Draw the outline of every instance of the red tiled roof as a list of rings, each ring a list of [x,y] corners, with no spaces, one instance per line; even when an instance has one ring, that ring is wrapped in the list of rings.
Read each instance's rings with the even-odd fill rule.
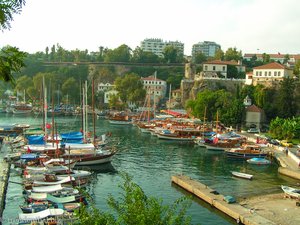
[[[204,64],[211,64],[226,65],[233,65],[238,66],[239,64],[235,61],[224,61],[218,60],[215,60],[211,61],[203,63]]]
[[[286,69],[286,68],[285,66],[281,64],[276,62],[273,62],[271,63],[260,66],[252,68],[254,69]]]
[[[255,105],[250,105],[252,106],[247,107],[246,110],[248,112],[262,112],[264,111]]]
[[[152,81],[163,81],[163,80],[153,77],[155,76],[150,76],[148,77],[144,77],[140,78],[143,80]]]

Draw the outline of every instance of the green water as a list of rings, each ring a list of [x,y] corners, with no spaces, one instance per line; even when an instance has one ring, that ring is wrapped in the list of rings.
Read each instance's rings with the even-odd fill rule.
[[[112,163],[95,168],[95,174],[92,182],[87,188],[92,197],[95,201],[97,206],[103,210],[108,210],[106,203],[107,196],[111,194],[118,197],[121,189],[117,188],[121,181],[119,173],[123,171],[133,176],[133,180],[141,186],[146,194],[163,199],[164,204],[168,204],[188,193],[174,185],[171,184],[171,175],[184,174],[209,186],[224,195],[231,195],[237,198],[241,198],[254,195],[281,192],[280,187],[281,184],[294,184],[294,180],[278,175],[276,163],[266,166],[260,166],[250,165],[243,161],[230,160],[226,158],[222,152],[210,152],[193,144],[181,143],[170,141],[160,140],[148,134],[141,133],[136,127],[120,125],[111,125],[105,120],[97,120],[96,125],[97,134],[112,132],[111,142],[117,146],[119,151],[113,159]],[[237,224],[233,220],[207,204],[193,197],[192,205],[188,211],[188,213],[192,218],[192,224]],[[22,189],[21,185],[9,183],[6,205],[3,217],[6,221],[16,218],[21,211],[17,205],[23,204]],[[60,117],[55,119],[60,131],[78,131],[80,128],[80,118],[70,117]],[[30,117],[12,116],[2,114],[0,117],[0,124],[7,123],[27,123],[33,126],[40,126],[42,119]],[[255,175],[252,181],[232,177],[230,172],[231,170],[249,173]],[[10,178],[11,181],[21,181],[18,173],[12,170]]]

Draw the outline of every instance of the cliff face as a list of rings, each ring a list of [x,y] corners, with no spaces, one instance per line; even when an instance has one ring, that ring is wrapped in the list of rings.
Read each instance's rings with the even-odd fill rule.
[[[236,93],[237,87],[240,87],[240,90],[245,84],[245,82],[240,80],[229,79],[225,80],[217,79],[208,79],[190,80],[184,79],[186,80],[182,80],[181,84],[182,98],[182,104],[185,105],[185,102],[189,99],[194,99],[197,97],[197,93],[198,93],[207,89],[212,90],[217,90],[224,89],[232,93]]]

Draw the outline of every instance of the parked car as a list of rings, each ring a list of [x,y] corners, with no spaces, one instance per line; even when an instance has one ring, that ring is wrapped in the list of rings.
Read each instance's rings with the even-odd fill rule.
[[[280,142],[275,139],[271,139],[269,142],[270,144],[275,145],[280,145]]]
[[[288,140],[283,140],[279,143],[283,146],[286,147],[293,147],[293,144],[292,143],[287,141]]]
[[[261,131],[259,129],[255,128],[251,128],[246,131],[249,133],[258,133]]]

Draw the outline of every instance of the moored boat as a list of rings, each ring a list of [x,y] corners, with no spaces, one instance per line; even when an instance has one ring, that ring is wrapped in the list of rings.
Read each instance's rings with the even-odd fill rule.
[[[267,152],[263,151],[262,151],[260,147],[256,145],[245,145],[238,148],[232,148],[228,150],[225,151],[226,156],[231,158],[242,159],[258,158],[264,158],[267,156]]]
[[[287,196],[294,198],[300,199],[300,189],[298,189],[291,187],[282,185],[281,188]]]
[[[271,164],[271,161],[264,158],[259,158],[253,157],[255,158],[248,159],[247,162],[251,164],[258,165],[267,165]]]
[[[231,171],[231,173],[233,176],[245,179],[251,180],[253,177],[253,175],[239,172],[233,171]]]

